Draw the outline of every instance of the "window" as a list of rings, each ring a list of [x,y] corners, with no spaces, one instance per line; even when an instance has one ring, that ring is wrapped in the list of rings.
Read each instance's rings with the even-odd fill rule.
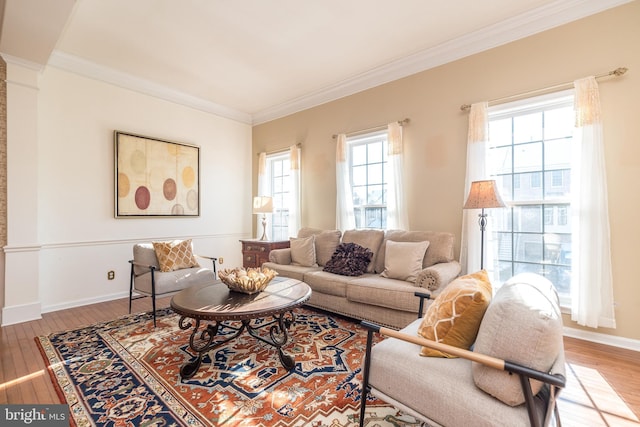
[[[555,94],[552,98],[534,99],[489,110],[489,161],[491,174],[499,184],[502,197],[507,201],[509,208],[495,211],[494,231],[497,244],[495,265],[499,282],[503,282],[515,274],[523,272],[533,272],[546,276],[556,287],[564,304],[569,301],[572,245],[570,201],[571,146],[574,127],[573,96]]]
[[[387,191],[387,131],[382,131],[348,138],[350,154],[350,173],[355,221],[357,229],[366,229],[370,228],[381,229],[386,229],[387,217],[386,199]]]
[[[267,155],[266,170],[266,182],[267,188],[265,194],[270,194],[273,198],[274,210],[269,224],[268,237],[272,240],[289,240],[289,232],[288,227],[289,219],[290,177],[290,158],[288,152],[271,155]]]

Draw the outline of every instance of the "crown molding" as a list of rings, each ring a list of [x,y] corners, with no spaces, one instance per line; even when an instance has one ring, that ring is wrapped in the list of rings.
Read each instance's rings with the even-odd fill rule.
[[[0,52],[0,54],[6,63],[16,65],[33,71],[40,72],[44,68],[43,65],[35,62],[11,55],[6,53]]]
[[[603,11],[633,1],[633,0],[558,0],[546,5],[433,47],[354,76],[336,84],[325,87],[298,98],[276,105],[253,114],[253,125],[260,124],[369,89],[393,81],[523,38]]]
[[[48,65],[86,77],[112,84],[117,86],[178,104],[247,124],[252,124],[251,115],[186,93],[119,71],[57,50],[52,53]]]

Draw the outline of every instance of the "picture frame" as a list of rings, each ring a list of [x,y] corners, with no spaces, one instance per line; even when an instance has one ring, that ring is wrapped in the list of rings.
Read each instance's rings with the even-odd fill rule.
[[[169,141],[115,130],[114,134],[115,166],[115,218],[181,217],[200,217],[200,150],[198,146],[189,144]]]

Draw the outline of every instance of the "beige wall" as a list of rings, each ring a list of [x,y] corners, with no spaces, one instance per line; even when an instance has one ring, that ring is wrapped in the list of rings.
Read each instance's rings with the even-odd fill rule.
[[[257,152],[280,149],[295,143],[302,143],[302,225],[329,228],[335,227],[335,166],[333,133],[354,131],[409,117],[412,123],[405,127],[406,171],[410,226],[416,230],[445,230],[460,234],[466,160],[467,114],[459,110],[461,104],[493,99],[605,72],[622,65],[631,70],[621,78],[601,81],[600,85],[604,122],[611,230],[617,329],[600,329],[596,332],[640,341],[640,287],[634,279],[638,241],[640,237],[637,215],[640,208],[640,197],[637,191],[626,191],[640,179],[640,127],[637,104],[640,93],[640,2],[634,2],[564,26],[329,103],[253,127],[253,194],[256,192]],[[578,327],[566,317],[565,326]]]

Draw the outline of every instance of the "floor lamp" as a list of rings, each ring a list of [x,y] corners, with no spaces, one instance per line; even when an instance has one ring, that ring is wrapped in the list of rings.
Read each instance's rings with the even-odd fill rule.
[[[267,223],[266,216],[267,213],[272,213],[274,209],[273,208],[273,198],[268,196],[256,196],[253,200],[253,214],[262,214],[262,220],[263,232],[262,236],[260,240],[264,241],[268,240],[266,230]]]
[[[495,180],[484,180],[482,181],[475,181],[471,183],[470,191],[463,209],[481,209],[478,222],[481,230],[481,236],[480,269],[484,269],[484,234],[487,223],[487,215],[484,211],[485,208],[491,208],[506,207],[498,191]]]

